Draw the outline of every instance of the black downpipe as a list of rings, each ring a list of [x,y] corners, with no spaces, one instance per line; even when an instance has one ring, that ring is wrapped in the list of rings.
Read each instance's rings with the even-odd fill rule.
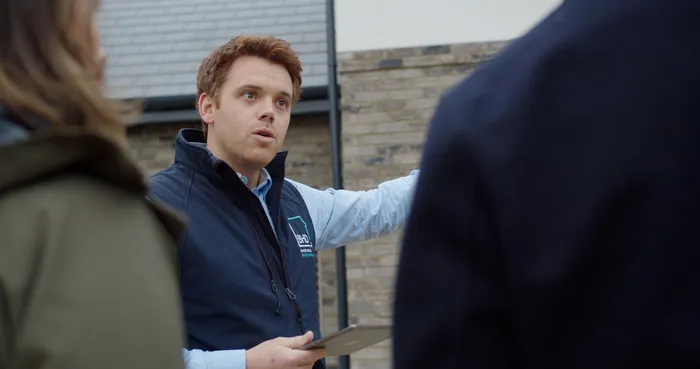
[[[326,9],[327,46],[328,78],[329,119],[331,140],[332,162],[333,188],[340,190],[343,186],[342,180],[341,129],[339,101],[340,96],[338,87],[337,74],[336,42],[334,0],[326,0]],[[349,322],[348,315],[346,270],[346,259],[345,246],[336,248],[336,270],[338,322],[339,329],[347,328]],[[339,369],[350,369],[350,356],[340,356],[339,361]]]

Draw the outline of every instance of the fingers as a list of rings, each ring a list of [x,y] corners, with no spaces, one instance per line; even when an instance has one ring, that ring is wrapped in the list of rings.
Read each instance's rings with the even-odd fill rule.
[[[279,344],[282,346],[293,349],[296,349],[313,341],[313,332],[310,331],[305,334],[300,336],[284,338],[279,338]]]
[[[301,345],[300,346],[310,343],[313,341],[314,335],[312,331],[308,331],[302,336],[305,340],[305,342]]]
[[[317,349],[313,350],[292,350],[291,354],[291,359],[294,363],[303,368],[308,366],[310,368],[317,361],[325,357],[325,350],[321,349]]]
[[[313,354],[312,358],[311,359],[311,364],[312,364],[319,360],[323,359],[326,355],[326,350],[324,349],[316,349],[314,350],[309,350],[309,352]]]

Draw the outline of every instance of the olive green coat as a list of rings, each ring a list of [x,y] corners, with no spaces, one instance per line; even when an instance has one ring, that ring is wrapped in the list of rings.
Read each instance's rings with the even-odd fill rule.
[[[109,142],[94,136],[65,134],[16,142],[0,147],[0,368],[111,369],[137,369],[184,368],[181,351],[184,340],[177,277],[175,241],[182,229],[182,220],[169,211],[146,200],[146,186],[140,172],[124,154]]]

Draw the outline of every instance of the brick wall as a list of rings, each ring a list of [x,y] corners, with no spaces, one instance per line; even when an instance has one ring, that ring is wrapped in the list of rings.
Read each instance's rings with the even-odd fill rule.
[[[314,116],[293,117],[285,141],[284,149],[289,150],[289,154],[287,162],[287,177],[298,180],[311,186],[324,188],[331,186],[331,165],[329,135],[329,129],[326,115]],[[178,124],[150,125],[133,127],[129,129],[128,138],[130,149],[139,164],[149,175],[163,169],[171,164],[174,156],[174,142],[176,134],[180,129],[189,127],[200,128],[199,122],[189,124]]]
[[[491,57],[504,46],[503,42],[448,45],[346,53],[339,55],[341,80],[343,134],[344,183],[347,189],[372,189],[382,181],[401,176],[418,167],[426,128],[440,95],[447,89],[466,76],[481,62]],[[392,306],[395,269],[397,264],[399,234],[384,237],[375,241],[347,246],[348,295],[351,323],[390,323]],[[390,369],[390,341],[361,351],[351,356],[352,369]]]
[[[183,128],[198,128],[199,124],[193,123],[190,124],[148,125],[144,126],[130,127],[128,131],[128,139],[129,149],[139,165],[145,172],[149,176],[167,167],[173,162],[175,138],[178,131]]]

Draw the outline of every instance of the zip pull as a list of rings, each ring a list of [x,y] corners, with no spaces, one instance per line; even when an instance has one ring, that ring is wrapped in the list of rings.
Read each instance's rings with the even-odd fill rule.
[[[274,279],[270,281],[271,288],[275,294],[275,295],[277,299],[277,305],[275,310],[276,314],[280,315],[281,300],[280,302],[279,296],[277,293],[278,290],[275,282]]]
[[[296,299],[296,295],[288,288],[285,288],[285,292],[291,300],[295,300]]]

